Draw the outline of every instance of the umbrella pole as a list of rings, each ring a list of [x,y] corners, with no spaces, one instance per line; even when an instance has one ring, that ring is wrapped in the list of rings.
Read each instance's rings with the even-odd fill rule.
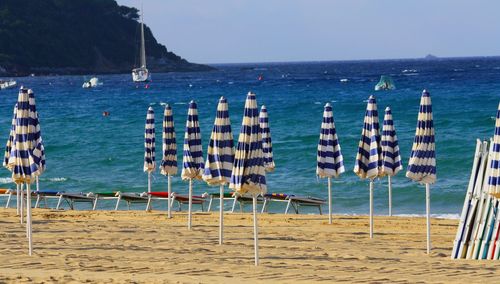
[[[148,193],[152,192],[151,191],[151,173],[152,172],[148,171]]]
[[[20,214],[20,184],[16,184],[16,212],[17,216],[20,216],[21,212]]]
[[[258,237],[258,233],[257,214],[257,195],[254,195],[253,198],[253,208],[254,228],[254,241],[255,261],[255,266],[258,266],[259,264],[259,256]]]
[[[171,177],[169,173],[168,178],[168,218],[172,218],[171,209]]]
[[[329,224],[332,224],[332,201],[331,184],[331,179],[329,176],[328,181],[328,198],[329,216]]]
[[[223,220],[224,202],[224,185],[220,185],[220,212],[219,217],[220,221],[219,226],[219,244],[222,245],[223,243]]]
[[[373,180],[370,180],[369,188],[370,202],[370,210],[369,214],[370,214],[369,218],[370,228],[370,238],[373,238]]]
[[[36,176],[36,191],[39,191],[39,178],[40,177]]]
[[[189,182],[189,194],[188,211],[188,230],[191,230],[192,228],[192,179],[190,179]]]
[[[388,188],[389,204],[389,216],[392,216],[392,190],[391,177],[389,174],[388,179]]]
[[[431,248],[431,242],[430,229],[431,231],[430,222],[430,185],[428,184],[426,184],[426,204],[427,222],[427,254],[430,254]]]
[[[29,254],[31,257],[32,253],[32,223],[31,200],[31,190],[29,182],[26,186],[27,186],[27,205],[26,203],[27,211],[27,232],[28,240]]]
[[[24,199],[23,184],[21,185],[20,202],[20,206],[21,204],[20,211],[21,215],[20,216],[20,223],[23,224],[24,220]]]

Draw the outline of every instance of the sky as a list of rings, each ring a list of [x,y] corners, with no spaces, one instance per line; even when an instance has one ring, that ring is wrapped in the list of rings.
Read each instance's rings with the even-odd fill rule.
[[[157,40],[178,55],[192,62],[209,63],[272,62],[373,59],[416,58],[432,54],[440,57],[485,56],[500,55],[500,1],[492,0],[307,0],[116,0],[120,5],[144,7],[144,21],[152,30]]]

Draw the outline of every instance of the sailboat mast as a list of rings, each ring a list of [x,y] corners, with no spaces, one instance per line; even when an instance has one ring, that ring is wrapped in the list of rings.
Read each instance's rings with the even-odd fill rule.
[[[141,44],[140,55],[140,59],[141,67],[144,68],[146,67],[146,63],[145,46],[144,31],[143,14],[143,10],[141,6]]]

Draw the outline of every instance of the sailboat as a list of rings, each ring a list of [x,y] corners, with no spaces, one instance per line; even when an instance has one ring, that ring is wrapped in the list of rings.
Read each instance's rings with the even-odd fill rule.
[[[140,67],[138,68],[134,68],[132,71],[132,78],[134,82],[145,82],[149,80],[150,76],[148,69],[146,67],[146,60],[145,47],[144,32],[143,13],[141,9],[141,36],[140,57]]]

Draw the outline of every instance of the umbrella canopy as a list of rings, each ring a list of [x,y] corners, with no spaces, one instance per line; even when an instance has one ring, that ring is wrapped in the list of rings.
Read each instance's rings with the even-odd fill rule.
[[[204,167],[204,163],[202,149],[200,128],[199,125],[198,116],[197,105],[195,101],[191,101],[189,104],[188,115],[186,123],[186,127],[185,132],[183,150],[183,167],[182,171],[181,176],[183,180],[194,179],[201,179]]]
[[[265,194],[267,190],[264,163],[264,157],[262,149],[262,137],[260,131],[257,103],[255,94],[249,92],[245,102],[244,115],[235,153],[235,158],[229,187],[239,193],[242,194],[248,193],[254,195]]]
[[[154,171],[156,167],[155,156],[155,130],[154,111],[152,107],[149,107],[147,113],[145,126],[144,145],[144,172],[150,173]]]
[[[207,157],[203,175],[202,178],[210,185],[224,185],[229,183],[231,175],[234,159],[234,142],[229,115],[227,100],[223,97],[221,97],[218,103],[216,115],[207,151]]]
[[[316,173],[319,178],[335,178],[345,171],[342,153],[341,152],[341,148],[339,144],[334,121],[332,106],[328,102],[324,108],[323,118],[317,152],[317,166]]]
[[[272,172],[275,168],[275,164],[273,158],[272,143],[270,130],[269,125],[269,121],[267,109],[265,105],[262,105],[259,115],[259,119],[260,131],[262,138],[262,147],[264,158],[264,166],[267,172]]]
[[[17,102],[14,107],[13,114],[13,118],[11,123],[11,127],[8,140],[7,141],[5,148],[4,158],[3,165],[4,167],[8,168],[8,166],[10,155],[12,149],[15,132],[16,121],[17,115]]]
[[[368,100],[367,107],[364,119],[364,125],[358,147],[358,152],[356,158],[354,170],[355,174],[364,179],[366,178],[373,179],[382,175],[381,169],[382,165],[380,140],[381,140],[379,132],[379,121],[376,100],[374,96],[370,96]]]
[[[435,139],[433,122],[431,98],[429,92],[424,90],[421,97],[420,107],[414,141],[411,152],[408,166],[406,176],[414,181],[424,184],[433,184],[436,180],[436,170],[435,147]]]
[[[164,109],[163,128],[163,155],[160,167],[160,173],[166,176],[173,175],[177,174],[178,165],[177,164],[177,151],[176,138],[173,117],[171,106],[167,104]]]
[[[492,146],[493,151],[492,156],[493,154],[492,160],[490,166],[490,174],[488,180],[489,189],[489,193],[498,198],[500,197],[500,166],[499,168],[500,162],[500,105],[499,103],[496,119],[495,131],[493,139],[493,148]]]
[[[15,183],[32,183],[35,177],[39,175],[43,172],[45,165],[45,160],[43,143],[41,136],[38,116],[36,110],[36,106],[31,106],[30,102],[35,103],[34,98],[34,93],[30,90],[21,87],[16,105],[15,124],[11,126],[15,129],[11,129],[12,139],[10,151],[6,167],[12,171],[12,178]],[[30,101],[30,95],[32,98]]]
[[[384,175],[393,176],[397,174],[402,168],[401,159],[396,131],[393,122],[392,112],[389,106],[385,110],[381,139],[382,157],[382,172]]]

